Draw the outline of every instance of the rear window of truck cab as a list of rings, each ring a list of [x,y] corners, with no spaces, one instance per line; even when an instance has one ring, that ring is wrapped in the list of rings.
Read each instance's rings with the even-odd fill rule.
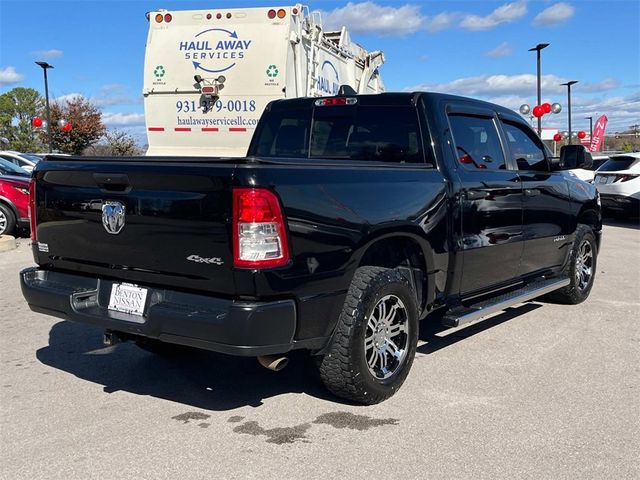
[[[357,105],[334,105],[306,108],[273,110],[264,114],[255,144],[254,155],[268,157],[290,157],[376,161],[396,163],[424,163],[424,157],[417,110],[410,106],[377,106]]]

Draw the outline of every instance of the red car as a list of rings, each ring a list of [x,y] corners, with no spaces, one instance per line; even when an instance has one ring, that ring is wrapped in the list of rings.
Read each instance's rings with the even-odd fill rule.
[[[11,235],[15,234],[16,227],[25,228],[29,228],[29,214],[28,210],[29,198],[29,178],[25,177],[4,175],[0,175],[0,235],[6,234]]]

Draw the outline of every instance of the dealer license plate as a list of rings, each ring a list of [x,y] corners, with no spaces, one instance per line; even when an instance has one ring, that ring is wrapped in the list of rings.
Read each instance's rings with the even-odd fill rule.
[[[139,316],[143,316],[145,307],[148,290],[145,288],[141,288],[135,285],[124,283],[113,283],[108,308],[110,310],[136,315]]]

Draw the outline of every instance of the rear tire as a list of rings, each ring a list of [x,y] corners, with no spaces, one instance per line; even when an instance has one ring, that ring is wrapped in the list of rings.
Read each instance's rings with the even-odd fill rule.
[[[583,224],[579,224],[576,230],[576,234],[569,261],[566,266],[562,275],[566,276],[571,280],[568,286],[550,293],[545,298],[555,302],[565,304],[578,304],[586,300],[589,295],[594,282],[597,264],[597,247],[595,235],[590,227]]]
[[[5,205],[0,203],[0,235],[13,235],[15,231],[16,223],[16,218],[13,212],[9,207]]]
[[[326,387],[337,396],[363,404],[376,404],[392,396],[405,381],[414,359],[417,344],[418,328],[416,297],[407,278],[398,270],[368,266],[357,269],[351,284],[331,343],[326,354],[318,360],[320,376]]]

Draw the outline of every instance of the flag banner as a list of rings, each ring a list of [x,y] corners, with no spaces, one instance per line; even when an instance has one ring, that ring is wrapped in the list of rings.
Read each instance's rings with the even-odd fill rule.
[[[606,115],[602,115],[596,122],[593,132],[593,136],[589,149],[590,152],[596,152],[600,151],[602,144],[608,119]]]

